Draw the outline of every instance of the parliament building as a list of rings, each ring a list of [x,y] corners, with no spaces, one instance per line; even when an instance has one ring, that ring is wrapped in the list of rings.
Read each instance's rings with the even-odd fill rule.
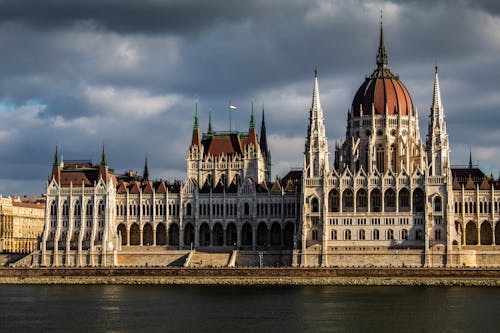
[[[421,134],[417,108],[403,82],[389,70],[382,27],[374,72],[366,78],[355,94],[347,116],[345,140],[334,145],[334,152],[329,149],[316,71],[313,80],[312,102],[309,112],[302,170],[292,170],[281,178],[271,179],[271,152],[268,146],[264,111],[257,130],[252,107],[248,132],[214,132],[210,119],[207,131],[202,133],[196,110],[191,140],[187,150],[187,174],[185,180],[173,182],[151,180],[146,160],[142,176],[131,172],[120,174],[109,168],[104,148],[99,165],[88,161],[62,161],[56,149],[51,176],[46,188],[45,225],[38,250],[23,262],[27,265],[79,267],[92,266],[233,266],[279,265],[313,267],[368,267],[372,266],[415,267],[500,267],[500,181],[487,176],[470,162],[468,166],[455,168],[450,165],[450,148],[437,68],[435,72],[433,96],[429,96],[430,116],[424,139]]]

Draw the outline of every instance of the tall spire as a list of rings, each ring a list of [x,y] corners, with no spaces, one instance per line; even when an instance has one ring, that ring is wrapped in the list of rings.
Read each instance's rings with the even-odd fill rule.
[[[267,155],[267,149],[268,151],[267,144],[267,137],[265,121],[265,116],[264,107],[263,105],[262,114],[262,119],[260,131],[260,146],[263,154],[266,155]]]
[[[107,165],[105,150],[104,143],[102,147],[101,161],[100,165],[103,167]]]
[[[441,98],[439,80],[438,72],[438,68],[439,67],[435,66],[435,75],[434,90],[433,95],[432,108],[436,109],[438,108],[442,108]]]
[[[145,162],[143,174],[143,181],[148,181],[149,179],[148,161],[147,157],[146,156],[145,161]]]
[[[312,104],[310,111],[308,129],[305,146],[305,153],[304,166],[308,177],[317,177],[329,170],[328,153],[328,145],[324,125],[323,112],[320,101],[319,91],[318,76],[317,70],[314,71],[314,78]]]
[[[56,143],[54,158],[54,165],[58,164],[59,163],[58,158],[59,160],[58,155],[58,147]]]
[[[250,125],[250,129],[254,129],[255,128],[254,115],[253,104],[253,100],[251,103],[251,108]]]
[[[197,104],[196,102],[195,107],[194,123],[193,126],[192,139],[191,146],[200,146],[200,137],[199,122],[198,115]]]
[[[213,134],[212,120],[211,115],[211,111],[209,111],[209,117],[208,130],[208,134],[211,135]]]
[[[199,130],[198,112],[197,107],[197,102],[195,105],[195,112],[194,121],[193,130]]]
[[[470,147],[469,156],[469,169],[472,169],[473,168],[472,155],[471,149]]]
[[[379,69],[384,68],[386,68],[388,64],[388,59],[387,54],[385,48],[383,30],[382,15],[382,11],[381,11],[380,32],[380,36],[379,47],[376,62],[377,60],[377,66]]]
[[[317,109],[321,108],[320,98],[319,93],[318,76],[318,72],[317,69],[315,69],[314,74],[313,94],[312,101],[312,109],[318,108]]]

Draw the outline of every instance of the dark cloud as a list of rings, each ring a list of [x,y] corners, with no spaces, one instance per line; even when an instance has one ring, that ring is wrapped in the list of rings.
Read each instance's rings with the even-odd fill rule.
[[[498,83],[500,40],[496,33],[500,27],[497,1],[360,1],[284,1],[103,1],[21,0],[0,2],[0,154],[2,176],[0,193],[36,193],[49,172],[55,144],[67,159],[91,158],[98,160],[101,147],[105,144],[111,166],[120,172],[130,169],[142,171],[144,159],[148,155],[152,176],[159,178],[178,178],[185,174],[185,156],[191,133],[194,105],[197,101],[202,128],[206,128],[210,110],[216,130],[228,129],[228,100],[240,106],[232,115],[232,128],[247,130],[251,101],[254,101],[258,121],[264,103],[273,158],[273,173],[282,174],[292,167],[300,167],[311,97],[313,70],[319,68],[321,98],[330,145],[344,136],[347,110],[358,87],[374,68],[379,29],[379,9],[384,8],[384,29],[391,70],[401,76],[419,110],[421,136],[425,137],[432,92],[434,64],[439,64],[442,90],[452,148],[452,163],[462,163],[471,147],[487,169],[497,175],[500,164],[495,157],[500,153],[497,127],[499,98]]]

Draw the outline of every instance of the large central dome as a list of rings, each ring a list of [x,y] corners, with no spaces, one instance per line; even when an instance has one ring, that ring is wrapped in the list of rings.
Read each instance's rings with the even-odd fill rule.
[[[352,105],[353,116],[358,118],[361,114],[366,115],[371,115],[373,105],[375,114],[382,115],[391,115],[414,116],[412,100],[408,91],[402,82],[400,81],[398,76],[393,75],[387,67],[388,62],[384,44],[383,31],[381,25],[379,48],[377,58],[377,67],[373,73],[365,80],[356,93]]]

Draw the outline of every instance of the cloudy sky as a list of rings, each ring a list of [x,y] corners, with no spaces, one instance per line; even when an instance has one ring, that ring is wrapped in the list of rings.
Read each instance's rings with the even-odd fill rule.
[[[87,0],[83,1],[49,0],[40,1],[2,0],[0,6],[0,194],[41,194],[50,171],[55,144],[66,159],[99,159],[101,148],[105,143],[109,165],[120,173],[130,168],[142,172],[144,157],[148,156],[151,176],[158,179],[182,178],[185,174],[185,158],[192,128],[194,105],[198,102],[202,128],[206,129],[210,109],[216,130],[228,130],[227,106],[230,100],[240,107],[233,115],[233,129],[247,130],[251,101],[254,101],[258,122],[264,105],[273,165],[273,175],[284,175],[289,168],[301,167],[314,68],[318,67],[321,97],[330,147],[344,136],[347,110],[357,89],[374,68],[378,41],[380,8],[384,14],[384,28],[390,68],[407,86],[419,111],[421,134],[426,135],[433,84],[434,65],[438,65],[454,165],[467,163],[469,150],[485,172],[499,175],[500,166],[500,6],[497,0],[391,1],[332,0],[172,1]]]

